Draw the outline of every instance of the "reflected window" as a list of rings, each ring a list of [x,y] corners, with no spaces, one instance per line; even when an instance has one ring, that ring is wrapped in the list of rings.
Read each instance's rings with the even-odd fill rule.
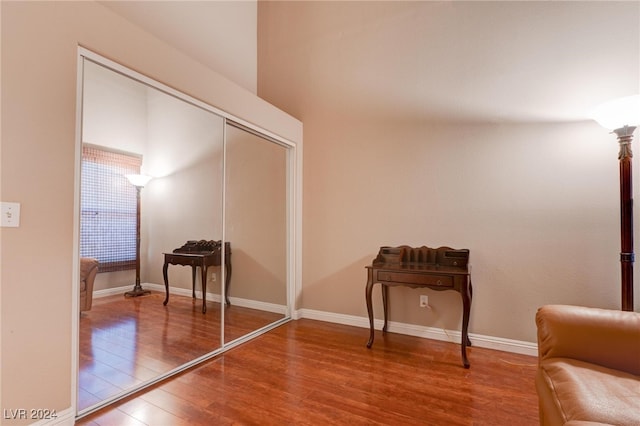
[[[81,201],[80,256],[99,259],[101,272],[135,269],[136,261],[136,188],[125,179],[125,174],[139,174],[142,158],[138,156],[115,152],[90,146],[84,146],[82,156]]]

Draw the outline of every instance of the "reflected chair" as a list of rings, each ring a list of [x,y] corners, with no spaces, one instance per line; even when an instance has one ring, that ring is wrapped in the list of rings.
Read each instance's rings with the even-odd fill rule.
[[[91,258],[80,258],[80,312],[91,310],[92,304],[94,281],[98,271],[99,263],[97,259]]]

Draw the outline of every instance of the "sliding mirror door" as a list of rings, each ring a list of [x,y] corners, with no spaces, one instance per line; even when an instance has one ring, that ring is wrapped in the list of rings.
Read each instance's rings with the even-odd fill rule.
[[[210,111],[84,58],[82,110],[82,145],[80,235],[80,258],[98,258],[99,270],[86,294],[90,302],[82,305],[79,321],[78,412],[85,412],[168,373],[192,361],[221,348],[221,323],[222,319],[220,278],[224,273],[219,261],[208,268],[205,279],[207,292],[206,313],[203,313],[201,268],[193,275],[191,265],[166,264],[171,296],[165,306],[164,272],[166,255],[189,241],[220,241],[223,233],[223,155],[224,119]],[[151,293],[138,297],[126,297],[125,292],[133,290],[136,279],[136,217],[139,213],[139,276],[141,287]],[[123,175],[142,173],[154,176],[139,192],[139,211],[136,202],[137,190]],[[195,299],[192,288],[195,279]]]
[[[79,282],[74,283],[74,295],[79,301],[73,328],[78,330],[77,412],[81,417],[154,383],[211,358],[290,319],[295,281],[299,279],[300,192],[301,160],[301,140],[289,141],[80,47],[79,84],[78,181],[77,206]],[[138,187],[126,179],[127,174],[146,174],[154,178]],[[83,265],[92,266],[90,259],[98,259],[98,273]]]
[[[230,305],[225,308],[224,327],[224,342],[228,343],[289,316],[287,296],[289,246],[288,217],[288,148],[267,138],[228,121],[225,130],[225,240],[230,244],[232,269],[229,291]]]

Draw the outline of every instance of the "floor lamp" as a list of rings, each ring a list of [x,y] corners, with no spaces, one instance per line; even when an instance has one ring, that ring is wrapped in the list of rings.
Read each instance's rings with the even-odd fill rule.
[[[621,269],[621,310],[626,311],[633,311],[634,298],[633,269],[634,255],[633,232],[632,162],[631,144],[634,131],[640,122],[640,94],[617,99],[604,103],[595,109],[592,116],[599,124],[615,133],[619,143],[620,197],[621,237],[621,251],[620,255]]]
[[[140,280],[140,244],[141,200],[141,189],[153,178],[146,175],[132,174],[126,176],[130,183],[136,187],[136,273],[135,284],[133,290],[126,292],[124,297],[136,297],[148,294],[150,294],[150,290],[145,290],[141,287]]]

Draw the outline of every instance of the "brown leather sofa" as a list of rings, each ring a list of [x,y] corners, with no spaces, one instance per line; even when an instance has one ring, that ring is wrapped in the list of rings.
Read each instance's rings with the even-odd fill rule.
[[[80,258],[80,312],[91,310],[92,304],[94,281],[98,271],[99,264],[98,260],[91,258]]]
[[[640,426],[640,313],[561,305],[548,305],[540,308],[536,315],[539,360],[535,382],[539,400],[540,425],[595,425],[599,424],[625,426]]]

